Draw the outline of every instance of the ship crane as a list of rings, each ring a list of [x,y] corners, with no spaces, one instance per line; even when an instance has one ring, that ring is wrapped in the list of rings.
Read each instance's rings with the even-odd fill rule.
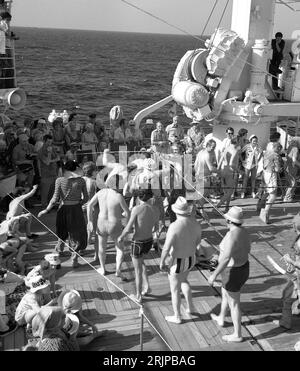
[[[213,127],[213,136],[217,141],[223,139],[226,126],[232,126],[236,132],[241,128],[247,128],[249,135],[256,134],[260,139],[260,143],[264,148],[269,140],[271,127],[282,121],[300,116],[300,31],[295,32],[292,40],[287,40],[284,53],[293,52],[293,61],[284,71],[283,88],[281,92],[273,91],[269,83],[270,76],[268,72],[269,62],[272,53],[271,44],[273,34],[275,7],[278,3],[287,6],[294,11],[300,10],[300,1],[270,0],[233,0],[232,17],[230,30],[218,28],[206,43],[206,49],[199,49],[187,51],[178,64],[173,78],[171,95],[139,112],[134,119],[137,127],[143,118],[162,106],[174,101],[182,107],[187,117],[201,121],[207,124],[207,120]]]

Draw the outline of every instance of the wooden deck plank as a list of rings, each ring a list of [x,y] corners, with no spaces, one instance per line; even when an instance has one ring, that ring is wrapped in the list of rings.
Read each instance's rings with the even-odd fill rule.
[[[178,350],[190,348],[198,350],[261,350],[291,350],[298,339],[298,331],[300,331],[300,322],[295,317],[292,331],[284,332],[274,326],[271,318],[278,317],[281,311],[281,291],[286,282],[285,278],[277,273],[270,265],[266,257],[269,253],[277,262],[282,254],[286,253],[291,239],[291,220],[298,210],[299,205],[285,205],[287,214],[282,224],[279,223],[282,213],[279,205],[272,208],[272,224],[265,226],[256,215],[254,209],[255,200],[246,199],[248,206],[244,208],[246,221],[245,226],[250,232],[253,241],[250,260],[251,275],[242,292],[243,334],[248,340],[238,345],[225,344],[222,340],[222,335],[232,332],[232,325],[219,329],[217,325],[209,319],[209,313],[220,305],[221,298],[214,289],[208,286],[206,277],[211,273],[196,270],[192,271],[189,276],[196,308],[200,317],[184,318],[184,323],[178,326],[166,322],[164,315],[172,313],[171,299],[168,278],[159,272],[159,255],[151,250],[145,260],[153,293],[144,300],[145,311],[149,312],[149,318],[173,349]],[[62,270],[58,271],[57,283],[69,289],[78,288],[84,299],[84,309],[89,318],[95,321],[98,328],[110,330],[108,336],[97,340],[90,347],[95,350],[139,350],[139,337],[140,321],[138,307],[86,264],[76,270],[71,270],[71,260],[63,258]],[[128,243],[125,250],[125,259],[122,269],[130,282],[122,283],[112,274],[107,276],[128,294],[135,293],[134,272],[129,252],[130,247]],[[45,253],[51,252],[56,242],[52,234],[43,234],[38,241],[41,247],[38,253],[26,254],[26,261],[37,263]],[[224,235],[227,231],[224,221],[219,218],[211,219],[211,226],[203,230],[203,236],[216,245],[222,240],[216,230]],[[145,320],[144,350],[162,350],[162,341],[158,339],[154,332]],[[15,333],[2,340],[4,349],[16,349],[22,345],[22,335]],[[112,272],[115,270],[115,248],[110,242],[107,253],[107,269]],[[53,225],[56,213],[50,213],[47,223]],[[35,220],[32,231],[40,232],[40,227]],[[91,262],[92,256],[84,256],[87,262]],[[103,291],[96,290],[98,286],[103,287]],[[236,200],[233,204],[239,205],[240,201]],[[92,245],[89,248],[92,255]]]
[[[169,345],[173,351],[177,351],[181,350],[181,348],[177,338],[167,322],[164,317],[164,315],[161,310],[157,307],[153,307],[152,309],[151,307],[152,321],[153,325],[156,327],[162,336]]]
[[[23,327],[19,327],[14,333],[14,345],[15,349],[20,350],[22,350],[22,348],[26,342],[27,340],[25,338],[25,332]]]

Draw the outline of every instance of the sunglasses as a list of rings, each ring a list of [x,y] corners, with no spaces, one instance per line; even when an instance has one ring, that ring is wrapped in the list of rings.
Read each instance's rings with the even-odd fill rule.
[[[231,132],[227,132],[227,134],[233,135],[235,133]]]

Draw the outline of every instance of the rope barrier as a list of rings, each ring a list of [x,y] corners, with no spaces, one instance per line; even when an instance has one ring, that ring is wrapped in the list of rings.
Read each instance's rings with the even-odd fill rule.
[[[144,313],[143,309],[143,305],[138,302],[135,300],[117,285],[107,277],[101,273],[83,257],[79,254],[68,244],[57,236],[57,234],[53,231],[38,218],[27,209],[24,205],[20,204],[19,205],[28,213],[46,229],[60,241],[64,243],[68,248],[68,249],[74,253],[80,258],[90,267],[101,276],[118,290],[124,294],[127,298],[136,304],[140,308],[140,312],[147,320],[151,326],[169,348],[171,351],[172,349],[165,340],[160,333],[153,325],[146,315]],[[15,199],[12,195],[8,194],[6,194],[14,200]],[[141,339],[143,338],[141,334]]]

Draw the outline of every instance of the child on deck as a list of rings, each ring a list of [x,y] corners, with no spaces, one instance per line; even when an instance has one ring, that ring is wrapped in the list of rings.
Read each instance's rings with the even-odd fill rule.
[[[83,315],[82,306],[82,299],[78,291],[74,290],[70,290],[66,291],[63,291],[58,298],[58,304],[63,310],[66,315],[71,314],[75,315],[79,321],[79,328],[76,339],[79,346],[86,345],[95,339],[95,338],[103,335],[103,332],[99,333],[97,327]],[[83,328],[83,324],[89,325],[92,329],[92,334],[89,330],[88,332]],[[64,326],[67,327],[67,322]]]
[[[16,322],[20,325],[26,325],[30,327],[33,319],[39,311],[41,307],[45,305],[49,306],[51,305],[55,305],[55,301],[51,300],[50,291],[50,282],[46,280],[41,276],[34,276],[28,279],[26,284],[29,286],[29,291],[24,295],[19,304],[16,310],[15,317]]]
[[[43,260],[28,273],[25,280],[25,284],[30,287],[29,281],[33,278],[31,277],[42,276],[45,280],[49,280],[50,284],[50,288],[52,292],[54,297],[56,296],[55,285],[56,278],[55,275],[55,268],[51,265],[49,261],[44,258]]]

